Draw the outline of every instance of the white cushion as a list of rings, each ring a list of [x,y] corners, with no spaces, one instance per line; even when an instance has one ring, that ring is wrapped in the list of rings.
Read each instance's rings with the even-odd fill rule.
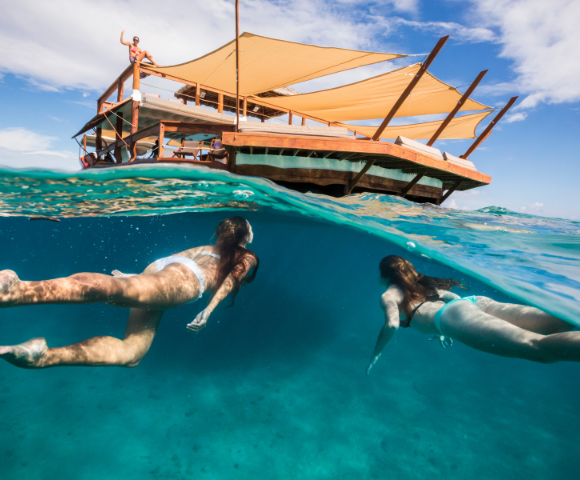
[[[249,121],[243,124],[240,123],[240,132],[261,133],[281,134],[288,135],[318,136],[341,138],[355,138],[350,136],[347,129],[343,127],[307,126],[289,125]]]
[[[445,160],[460,166],[477,171],[476,167],[475,166],[471,161],[457,157],[452,155],[447,152],[444,152],[443,156]]]
[[[426,155],[442,160],[444,159],[442,155],[440,150],[426,145],[421,143],[414,140],[409,139],[405,137],[400,136],[396,138],[395,144],[414,150],[422,154]]]

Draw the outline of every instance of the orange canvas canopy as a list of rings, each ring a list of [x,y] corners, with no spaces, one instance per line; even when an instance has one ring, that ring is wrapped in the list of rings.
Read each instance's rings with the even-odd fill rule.
[[[297,114],[304,113],[327,121],[334,122],[384,118],[389,112],[421,67],[418,63],[355,83],[327,90],[285,97],[267,98],[266,102],[270,105],[292,110]],[[395,117],[448,113],[456,106],[462,95],[457,89],[439,80],[428,72],[426,72],[397,112]],[[492,108],[468,98],[460,110],[464,111],[485,110]]]
[[[472,114],[454,118],[442,132],[438,139],[464,139],[475,138],[476,134],[476,128],[493,110]],[[436,121],[405,125],[391,126],[386,127],[380,137],[383,139],[396,139],[399,135],[411,139],[430,139],[445,120]],[[379,126],[348,125],[343,124],[339,125],[354,130],[359,134],[372,138]]]
[[[407,56],[398,54],[378,53],[329,47],[314,46],[259,36],[245,32],[240,37],[240,95],[245,96],[260,93],[358,67],[386,61]],[[154,67],[144,64],[151,70],[228,92],[236,92],[235,53],[235,40],[196,60],[178,65],[165,67]]]

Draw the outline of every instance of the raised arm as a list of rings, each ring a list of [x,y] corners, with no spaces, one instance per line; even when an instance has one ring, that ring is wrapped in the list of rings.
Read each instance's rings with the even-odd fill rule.
[[[207,307],[201,312],[197,316],[194,321],[187,325],[187,329],[195,334],[206,326],[208,318],[215,309],[231,292],[235,286],[236,280],[231,272],[223,282]],[[246,255],[241,261],[243,270],[238,277],[238,282],[242,282],[243,280],[257,265],[256,259],[251,255]]]
[[[121,33],[120,40],[121,43],[126,46],[131,46],[132,44],[128,42],[124,41],[123,36],[125,31],[124,29]]]
[[[402,291],[398,286],[392,285],[387,290],[381,297],[381,306],[385,313],[385,323],[380,332],[372,355],[367,370],[367,376],[378,360],[384,348],[391,339],[399,327],[399,305],[402,301],[404,296]]]

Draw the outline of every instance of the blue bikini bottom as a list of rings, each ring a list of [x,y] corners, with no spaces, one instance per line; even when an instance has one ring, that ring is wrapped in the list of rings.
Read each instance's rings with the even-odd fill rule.
[[[436,314],[434,318],[434,323],[437,330],[443,335],[446,335],[442,332],[441,325],[441,318],[446,309],[454,303],[460,301],[468,301],[477,306],[475,295],[466,297],[455,299],[445,304]]]

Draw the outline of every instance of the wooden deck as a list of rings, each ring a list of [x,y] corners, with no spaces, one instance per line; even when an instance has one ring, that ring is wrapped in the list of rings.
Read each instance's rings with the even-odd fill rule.
[[[222,143],[226,146],[245,153],[256,153],[264,154],[266,149],[273,155],[288,154],[312,157],[333,158],[358,162],[363,161],[375,160],[375,164],[384,168],[401,169],[406,173],[420,173],[425,172],[426,176],[436,178],[446,182],[454,182],[461,179],[464,181],[459,190],[465,190],[489,184],[491,180],[490,176],[449,162],[440,160],[388,142],[377,142],[361,140],[334,139],[321,137],[313,137],[265,134],[223,132],[222,137]]]
[[[490,184],[491,176],[387,142],[323,137],[235,132],[235,126],[230,125],[168,121],[161,121],[116,141],[98,152],[99,157],[148,137],[158,137],[160,144],[159,157],[151,159],[135,158],[127,164],[119,161],[115,164],[97,163],[94,168],[151,163],[164,163],[185,164],[231,171],[240,175],[266,178],[297,190],[314,190],[336,196],[363,191],[381,192],[409,197],[416,201],[425,201],[440,204],[455,190],[466,190]],[[358,173],[325,169],[285,168],[263,165],[236,165],[236,157],[238,153],[261,155],[289,156],[339,160],[363,164],[362,170]],[[222,143],[229,153],[228,165],[217,162],[178,158],[164,145],[166,138],[180,139],[197,134],[209,134],[221,138]],[[411,182],[391,179],[366,173],[372,165],[390,169],[399,169],[404,173],[415,174]],[[424,185],[417,183],[423,177],[435,178],[442,182],[443,188]],[[105,116],[105,111],[97,116]],[[315,190],[312,186],[321,187]]]

